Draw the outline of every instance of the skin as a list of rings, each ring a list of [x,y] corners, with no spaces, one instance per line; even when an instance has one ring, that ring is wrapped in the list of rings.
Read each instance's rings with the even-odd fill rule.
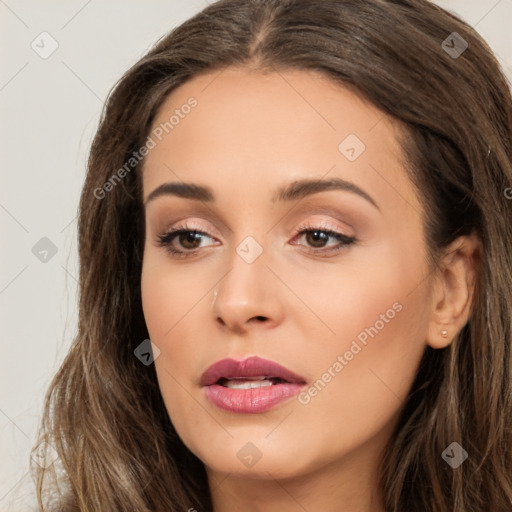
[[[253,69],[233,67],[196,77],[171,93],[159,111],[154,127],[165,121],[192,96],[199,102],[146,156],[143,173],[144,199],[163,182],[188,182],[210,186],[217,198],[212,203],[168,195],[155,198],[146,204],[146,239],[141,282],[144,314],[151,339],[161,352],[154,362],[162,395],[175,429],[187,447],[205,463],[216,512],[237,510],[290,512],[312,510],[365,512],[384,510],[377,488],[378,464],[413,381],[425,347],[444,348],[467,321],[471,305],[478,240],[463,236],[454,242],[434,273],[427,263],[427,249],[422,228],[423,207],[400,162],[399,127],[371,104],[318,74],[302,70],[265,73]],[[314,383],[343,355],[362,331],[375,324],[395,303],[402,307],[306,405],[293,398],[262,414],[238,414],[221,410],[209,402],[198,380],[212,363],[227,357],[239,359],[255,355],[275,361]],[[328,190],[293,201],[271,202],[276,190],[294,180],[338,177],[357,185],[373,198],[378,207],[351,191]],[[194,246],[175,238],[172,246],[190,254],[178,259],[158,245],[158,236],[185,223],[208,234]],[[306,224],[356,237],[356,242],[337,253],[328,250],[340,244],[333,236],[322,243],[310,235],[295,233]],[[350,134],[355,134],[367,147],[356,160],[350,162],[337,147]],[[250,235],[264,250],[254,262],[248,264],[235,250]],[[250,441],[262,456],[251,468],[243,464],[236,453]]]

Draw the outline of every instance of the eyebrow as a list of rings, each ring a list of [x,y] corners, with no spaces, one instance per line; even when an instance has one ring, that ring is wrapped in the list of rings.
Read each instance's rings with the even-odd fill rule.
[[[325,191],[334,190],[340,190],[350,192],[358,195],[380,210],[379,206],[369,194],[355,184],[339,178],[332,178],[327,180],[323,180],[305,179],[294,181],[277,191],[271,198],[271,202],[284,201],[292,201],[301,199],[307,196]],[[167,182],[159,186],[150,193],[144,202],[145,206],[158,197],[165,196],[174,196],[182,198],[202,201],[207,202],[215,202],[215,196],[212,189],[207,186],[190,183]]]

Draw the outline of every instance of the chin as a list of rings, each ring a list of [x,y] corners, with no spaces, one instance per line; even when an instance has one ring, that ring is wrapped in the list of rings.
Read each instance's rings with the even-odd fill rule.
[[[199,459],[204,463],[208,470],[216,473],[229,474],[236,477],[263,480],[283,479],[296,477],[311,471],[316,465],[313,458],[308,456],[307,450],[296,448],[302,444],[293,441],[272,443],[265,439],[264,435],[260,437],[245,435],[221,441],[215,447],[209,446],[198,446],[190,448]]]

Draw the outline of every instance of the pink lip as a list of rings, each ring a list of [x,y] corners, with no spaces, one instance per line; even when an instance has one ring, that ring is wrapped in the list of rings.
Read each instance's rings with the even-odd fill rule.
[[[250,357],[241,361],[237,361],[233,359],[224,359],[217,362],[208,368],[201,377],[200,384],[205,387],[206,396],[216,406],[226,411],[241,413],[260,413],[268,410],[286,399],[299,393],[306,383],[304,378],[274,362],[257,357]],[[221,379],[240,379],[260,376],[277,378],[287,381],[270,386],[248,389],[232,389],[217,383]]]

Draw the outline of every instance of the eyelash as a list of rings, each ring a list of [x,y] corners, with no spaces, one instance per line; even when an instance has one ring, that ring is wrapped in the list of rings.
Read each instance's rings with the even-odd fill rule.
[[[321,226],[303,225],[295,230],[295,236],[315,232],[320,232],[336,239],[341,243],[336,247],[325,250],[324,248],[312,249],[313,254],[323,253],[324,257],[337,254],[347,247],[359,241],[355,237],[351,237]],[[157,237],[158,239],[157,245],[166,249],[173,257],[180,258],[185,258],[195,253],[198,249],[192,250],[187,250],[183,251],[176,249],[171,245],[175,238],[182,234],[192,233],[209,237],[207,233],[185,225],[185,226],[175,228],[167,231]]]

